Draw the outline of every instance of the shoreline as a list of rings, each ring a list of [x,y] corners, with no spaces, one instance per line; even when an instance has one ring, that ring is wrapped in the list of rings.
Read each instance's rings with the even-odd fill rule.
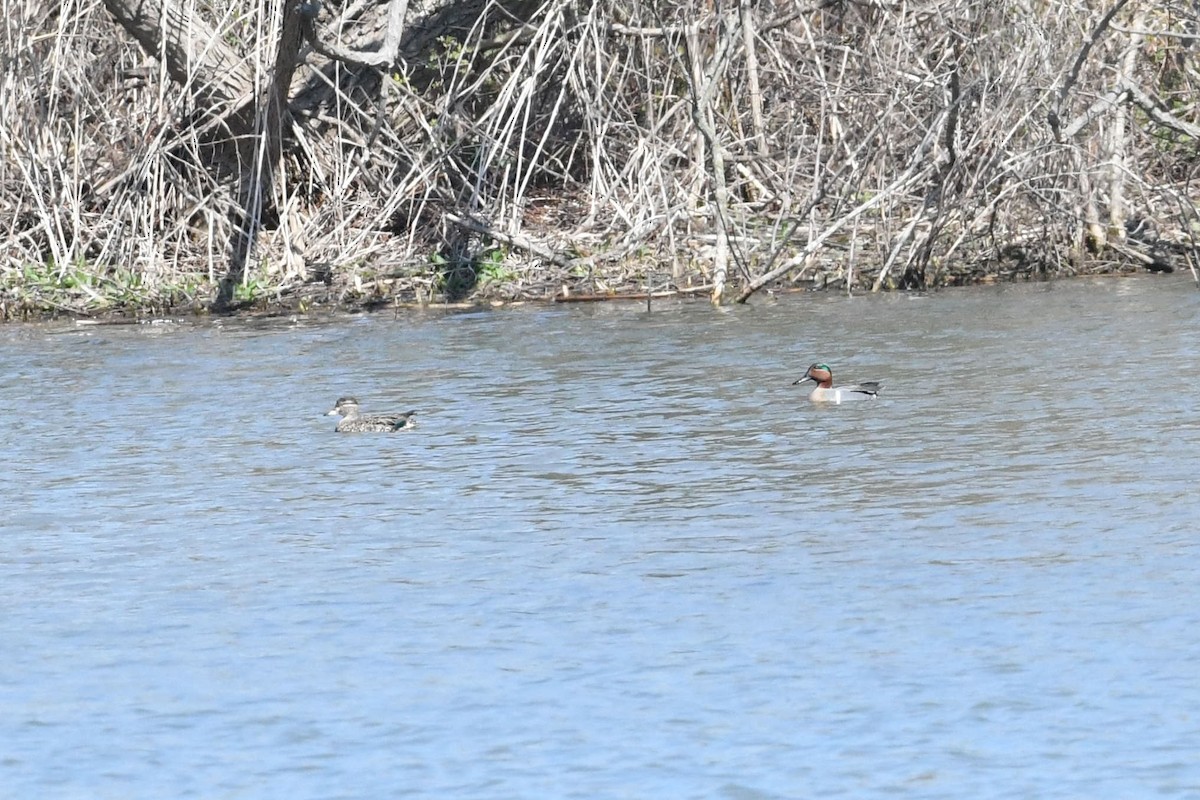
[[[308,291],[301,287],[246,301],[236,302],[218,311],[211,300],[178,303],[150,302],[95,309],[71,307],[58,300],[39,305],[25,301],[16,306],[9,297],[0,297],[0,325],[74,320],[79,326],[111,326],[152,324],[166,320],[241,319],[266,319],[290,316],[362,314],[415,311],[459,311],[602,303],[651,304],[665,302],[710,303],[711,285],[668,287],[648,291],[630,286],[604,291],[573,290],[564,285],[557,293],[539,296],[505,296],[505,292],[482,292],[468,300],[424,300],[397,292],[393,295],[363,294],[326,286]],[[972,280],[924,289],[891,288],[875,294],[931,293],[946,289],[1029,283],[1046,283],[1083,278],[1127,278],[1145,276],[1165,276],[1173,273],[1126,269],[1054,275],[1026,274],[1007,276],[984,274]],[[828,281],[818,285],[815,280],[811,285],[784,285],[762,290],[762,298],[801,294],[846,294],[846,288]],[[735,292],[727,290],[724,305],[735,305]],[[874,294],[868,288],[849,293],[858,296]]]

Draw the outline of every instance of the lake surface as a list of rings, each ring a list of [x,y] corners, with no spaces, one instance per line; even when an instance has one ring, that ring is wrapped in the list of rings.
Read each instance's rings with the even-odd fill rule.
[[[598,305],[250,323],[230,321],[84,328],[66,324],[0,327],[0,461],[4,486],[0,536],[0,798],[729,798],[965,798],[1200,797],[1200,335],[1200,296],[1186,276],[1086,280],[877,297],[792,296],[747,307]],[[394,435],[336,435],[326,411],[340,394],[357,394],[366,412],[418,409],[419,428]],[[878,401],[817,408],[793,382],[813,360],[830,362],[839,381],[883,380]]]

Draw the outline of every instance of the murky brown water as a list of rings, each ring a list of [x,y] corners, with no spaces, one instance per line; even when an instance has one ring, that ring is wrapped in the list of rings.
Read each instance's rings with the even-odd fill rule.
[[[536,797],[1195,797],[1200,611],[1198,345],[1199,294],[1181,277],[978,288],[923,297],[794,297],[716,312],[703,305],[574,307],[249,326],[236,324],[77,329],[66,325],[0,328],[0,454],[5,484],[0,539],[0,794],[16,797]],[[338,436],[322,412],[347,392],[375,410],[420,409],[420,428],[397,436]],[[815,359],[830,361],[840,380],[884,380],[879,402],[814,408],[791,383]]]

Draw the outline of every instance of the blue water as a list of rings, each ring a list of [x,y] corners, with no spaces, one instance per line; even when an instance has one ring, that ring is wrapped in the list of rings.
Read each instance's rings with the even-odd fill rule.
[[[1195,484],[1199,471],[1197,293],[1185,280],[1140,277],[854,299],[809,295],[716,312],[704,305],[527,308],[475,313],[81,328],[65,324],[0,328],[0,455],[5,483],[0,542],[0,796],[18,798],[366,798],[420,796],[477,798],[1200,797],[1200,555]],[[831,362],[840,381],[883,380],[881,399],[853,406],[814,407],[791,382],[816,359]],[[351,392],[371,411],[419,409],[419,427],[395,435],[337,435],[323,411]]]

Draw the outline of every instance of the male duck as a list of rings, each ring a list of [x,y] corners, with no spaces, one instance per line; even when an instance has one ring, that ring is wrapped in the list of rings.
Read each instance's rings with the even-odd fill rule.
[[[814,363],[808,367],[807,372],[792,385],[797,385],[807,380],[812,380],[818,384],[809,395],[809,400],[816,402],[825,402],[840,403],[855,400],[874,398],[882,388],[883,384],[879,382],[873,381],[833,388],[832,371],[829,366],[823,363]]]
[[[326,416],[339,415],[343,418],[336,425],[336,432],[392,432],[415,427],[414,410],[398,414],[361,415],[358,401],[352,397],[340,397]]]

